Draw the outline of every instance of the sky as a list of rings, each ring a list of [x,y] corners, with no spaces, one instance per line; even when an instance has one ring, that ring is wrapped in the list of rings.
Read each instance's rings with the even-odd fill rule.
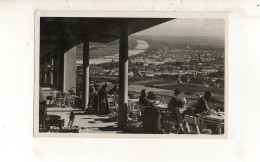
[[[167,22],[139,32],[134,34],[135,35],[141,35],[162,36],[202,36],[209,37],[207,36],[214,37],[224,37],[225,33],[225,24],[224,19],[213,19],[191,18],[193,19],[187,18],[183,18],[179,19],[175,19]]]

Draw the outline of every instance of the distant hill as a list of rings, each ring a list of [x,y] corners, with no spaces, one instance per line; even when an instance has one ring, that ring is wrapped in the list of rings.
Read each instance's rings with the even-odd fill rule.
[[[166,45],[174,49],[180,49],[184,48],[188,46],[192,49],[209,49],[224,50],[225,46],[225,42],[224,38],[220,37],[209,37],[189,36],[155,36],[139,35],[137,36],[133,35],[135,36],[130,36],[130,38],[137,39],[141,39],[146,41],[150,43],[161,43]]]

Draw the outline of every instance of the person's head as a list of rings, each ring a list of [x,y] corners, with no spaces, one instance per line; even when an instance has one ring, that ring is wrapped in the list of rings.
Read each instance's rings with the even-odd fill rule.
[[[141,91],[141,95],[144,96],[146,96],[146,89],[142,89]]]
[[[151,91],[150,90],[147,94],[147,98],[152,99],[150,100],[155,100],[156,98],[155,94]]]
[[[150,92],[149,90],[148,95],[153,96],[154,94],[151,90]]]
[[[105,89],[108,87],[106,83],[105,83],[102,88]]]
[[[207,101],[208,100],[212,97],[212,95],[211,91],[206,91],[204,95],[204,97]]]
[[[175,96],[182,94],[180,93],[182,92],[177,89],[174,90],[174,95],[177,95]]]

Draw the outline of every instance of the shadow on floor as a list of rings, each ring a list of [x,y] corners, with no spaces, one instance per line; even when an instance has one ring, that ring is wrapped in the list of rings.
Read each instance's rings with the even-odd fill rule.
[[[121,133],[121,130],[116,126],[108,126],[104,127],[100,127],[99,130],[102,131],[120,131]]]
[[[96,121],[100,121],[104,123],[107,123],[116,122],[116,120],[112,118],[100,118],[98,119],[93,119]]]
[[[90,115],[85,112],[78,112],[73,114],[78,115]],[[73,111],[74,111],[74,110],[73,109]],[[82,111],[82,110],[81,109],[81,111]]]

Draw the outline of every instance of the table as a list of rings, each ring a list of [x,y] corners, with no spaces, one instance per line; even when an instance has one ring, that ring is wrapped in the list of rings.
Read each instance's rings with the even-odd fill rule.
[[[45,120],[48,121],[60,120],[61,118],[61,116],[55,115],[46,115]]]
[[[204,122],[205,122],[217,125],[218,133],[218,134],[222,134],[222,130],[221,128],[224,123],[225,116],[223,115],[219,116],[214,114],[209,114],[211,115],[198,115],[198,119],[199,119],[201,124],[201,128],[205,127],[204,126]]]
[[[160,109],[166,111],[164,110],[168,111],[165,109],[168,109],[168,104],[159,104],[154,106],[157,107]],[[184,107],[186,108],[179,108],[180,112],[181,113],[182,113],[188,108]]]
[[[128,102],[139,102],[139,99],[128,99]]]

